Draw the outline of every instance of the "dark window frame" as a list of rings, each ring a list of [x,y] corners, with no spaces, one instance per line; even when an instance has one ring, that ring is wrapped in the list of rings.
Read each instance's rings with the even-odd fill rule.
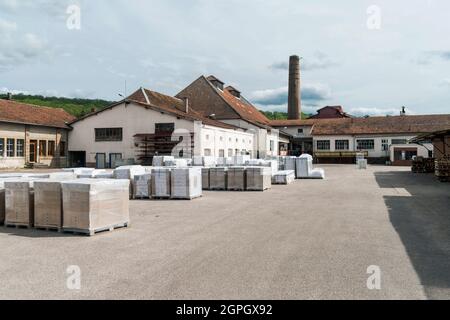
[[[356,140],[357,144],[357,150],[375,150],[375,140],[373,139],[358,139]]]
[[[350,143],[348,139],[338,139],[340,140],[335,140],[335,150],[346,151],[348,151],[350,148]],[[339,145],[343,143],[343,147],[342,145]]]
[[[25,155],[25,140],[23,139],[17,139],[16,142],[16,157],[24,157]],[[20,141],[20,145],[19,143]]]
[[[331,144],[330,140],[317,140],[316,143],[316,149],[320,151],[327,151],[331,150]],[[325,147],[328,146],[328,148]]]
[[[15,156],[15,139],[13,138],[7,138],[6,141],[6,157],[10,158],[14,158]],[[12,142],[12,150],[9,149],[11,140]]]
[[[118,142],[123,141],[123,128],[95,128],[95,142]]]

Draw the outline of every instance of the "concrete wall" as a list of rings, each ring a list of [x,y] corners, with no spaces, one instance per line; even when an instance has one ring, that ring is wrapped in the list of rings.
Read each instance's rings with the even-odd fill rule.
[[[60,157],[60,149],[59,151],[60,141],[65,141],[67,146],[68,137],[67,130],[63,129],[53,128],[48,127],[6,123],[0,122],[0,139],[4,139],[4,150],[3,154],[0,154],[0,168],[22,168],[29,162],[30,146],[30,140],[38,140],[38,145],[36,149],[36,163],[50,166],[51,167],[63,167],[67,165],[67,157]],[[6,146],[8,137],[10,139],[15,139],[15,157],[6,157]],[[25,142],[24,153],[24,157],[17,157],[17,140],[22,138]],[[46,141],[47,145],[46,156],[39,156],[39,141],[41,140]],[[55,147],[54,156],[48,156],[48,141],[55,141]]]

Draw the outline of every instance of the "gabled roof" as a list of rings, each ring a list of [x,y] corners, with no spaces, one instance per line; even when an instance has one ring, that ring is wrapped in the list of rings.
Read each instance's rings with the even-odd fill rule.
[[[217,120],[222,120],[241,119],[260,127],[267,128],[270,126],[269,119],[247,100],[241,95],[239,98],[234,96],[231,92],[233,90],[240,91],[233,87],[228,87],[223,90],[215,87],[212,81],[217,81],[217,77],[213,76],[206,77],[201,75],[200,77],[180,92],[177,96],[178,97],[190,96],[191,100],[196,100],[193,106],[198,111],[205,115],[215,114]]]
[[[189,106],[187,114],[185,103],[183,100],[156,92],[148,89],[140,88],[124,100],[116,103],[102,110],[89,114],[84,117],[72,122],[73,123],[112,108],[123,103],[134,103],[143,107],[150,108],[157,111],[167,113],[175,116],[181,118],[193,121],[200,121],[204,124],[229,129],[239,129],[235,126],[231,125],[212,119],[203,116],[192,108],[192,106]]]
[[[11,100],[6,100],[0,99],[0,122],[6,122],[33,125],[68,129],[67,123],[72,121],[76,118],[61,108],[55,108],[32,105]]]
[[[374,134],[417,134],[426,133],[443,130],[450,128],[450,114],[445,114],[441,115],[421,115],[399,116],[370,117],[366,118],[353,118],[327,119],[317,120],[313,127],[312,134],[315,135],[351,135]]]

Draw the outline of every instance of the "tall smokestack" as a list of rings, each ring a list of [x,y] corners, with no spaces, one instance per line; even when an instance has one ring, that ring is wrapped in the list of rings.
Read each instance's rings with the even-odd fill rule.
[[[300,119],[301,111],[301,105],[300,82],[300,57],[295,55],[290,57],[289,66],[289,82],[288,105],[288,120],[295,120]]]

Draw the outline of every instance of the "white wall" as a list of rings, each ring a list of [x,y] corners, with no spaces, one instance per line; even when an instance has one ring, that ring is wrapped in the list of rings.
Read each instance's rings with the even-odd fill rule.
[[[262,158],[273,155],[278,155],[278,147],[279,143],[278,136],[272,132],[273,133],[268,133],[268,131],[241,119],[233,119],[229,120],[221,120],[222,122],[234,125],[235,126],[249,130],[248,132],[255,134],[254,145],[255,152],[253,155],[255,158],[259,150],[259,157]],[[275,148],[273,152],[270,151],[270,140],[274,141]]]
[[[279,127],[278,129],[282,130],[282,131],[287,133],[291,135],[295,138],[310,138],[312,137],[311,133],[312,129],[312,126],[290,126],[288,127]],[[298,129],[303,129],[303,133],[298,134]]]
[[[349,140],[349,151],[357,151],[357,139],[374,139],[374,150],[362,150],[364,151],[368,151],[368,156],[372,158],[386,157],[390,157],[389,147],[392,145],[392,139],[404,139],[408,141],[418,135],[388,135],[384,136],[378,135],[365,135],[351,136],[346,135],[346,136],[313,136],[314,151],[326,151],[324,150],[317,150],[317,140],[330,140],[330,151],[344,151],[342,150],[335,150],[335,140]],[[387,140],[388,147],[386,151],[382,151],[382,140]]]
[[[229,148],[232,152],[231,155],[236,155],[236,149],[239,150],[239,154],[244,150],[253,155],[255,154],[254,141],[254,135],[246,132],[227,129],[209,126],[203,126],[201,130],[201,155],[205,155],[205,150],[211,150],[211,156],[220,156],[220,150],[223,150],[225,157],[229,156]]]
[[[134,104],[126,104],[124,103],[77,122],[72,125],[73,129],[69,134],[69,151],[86,151],[86,162],[91,165],[96,163],[96,153],[105,153],[107,161],[109,161],[109,153],[121,153],[123,159],[135,159],[137,151],[135,145],[135,134],[155,133],[155,123],[175,123],[175,130],[180,129],[186,129],[192,132],[194,127],[193,121],[182,119],[178,119],[172,115],[162,113]],[[122,128],[123,141],[113,142],[95,142],[95,128]]]
[[[175,130],[185,129],[190,132],[194,132],[200,136],[200,139],[194,138],[194,142],[195,148],[194,153],[197,155],[205,155],[205,150],[210,148],[212,156],[219,156],[219,150],[223,149],[227,157],[229,147],[233,150],[233,155],[235,155],[235,149],[246,150],[254,153],[254,135],[243,131],[226,129],[202,124],[198,125],[198,123],[190,120],[180,119],[170,114],[166,114],[134,104],[121,104],[98,114],[77,122],[73,124],[73,129],[70,133],[69,140],[69,151],[86,151],[86,161],[88,165],[93,165],[96,161],[95,157],[97,153],[105,153],[108,162],[110,153],[121,153],[123,159],[136,159],[137,150],[134,136],[139,133],[144,134],[150,134],[155,133],[155,123],[175,123]],[[95,128],[122,128],[122,141],[118,142],[95,142]]]

